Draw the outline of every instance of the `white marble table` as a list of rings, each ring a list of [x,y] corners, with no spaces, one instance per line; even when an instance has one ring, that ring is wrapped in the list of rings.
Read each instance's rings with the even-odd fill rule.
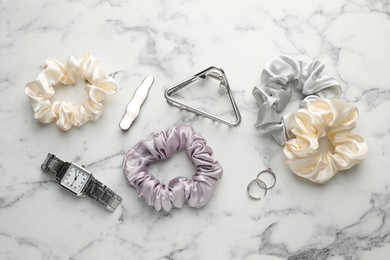
[[[388,1],[311,1],[119,1],[17,1],[3,0],[0,4],[0,259],[292,259],[389,259],[390,255],[390,133],[390,82],[390,6]],[[270,58],[281,52],[308,61],[317,59],[326,64],[325,72],[339,80],[343,88],[343,97],[360,109],[359,123],[356,132],[364,136],[370,148],[368,157],[361,165],[338,175],[326,185],[316,186],[301,180],[288,171],[281,148],[268,136],[257,133],[253,127],[256,119],[257,106],[251,92],[254,85],[259,83],[260,70]],[[135,191],[128,185],[121,169],[123,154],[137,142],[151,134],[183,123],[191,125],[206,138],[224,169],[224,174],[210,203],[198,210],[187,207],[167,213],[156,212],[137,197]],[[53,124],[43,125],[34,119],[30,105],[24,93],[25,84],[34,79],[48,57],[54,57],[64,62],[71,55],[81,56],[87,51],[103,62],[104,69],[118,81],[119,92],[105,101],[103,116],[97,121],[64,133]],[[169,106],[162,95],[166,88],[212,65],[222,67],[226,72],[244,120],[239,127],[232,128]],[[111,214],[87,198],[77,198],[58,186],[50,175],[40,170],[40,165],[49,151],[66,160],[84,164],[97,178],[125,198],[121,207]],[[148,74],[155,76],[155,82],[137,120],[128,133],[120,132],[118,124],[127,103],[141,80]],[[277,185],[260,201],[250,200],[246,193],[246,185],[258,171],[270,166],[277,175]],[[193,168],[183,152],[169,160],[153,166],[150,170],[165,182],[176,175],[192,176]],[[79,102],[84,92],[79,85],[68,89],[58,89],[58,99],[66,98]],[[225,105],[222,97],[196,100],[211,108],[218,109]],[[211,86],[210,91],[201,92],[206,96],[215,92]]]

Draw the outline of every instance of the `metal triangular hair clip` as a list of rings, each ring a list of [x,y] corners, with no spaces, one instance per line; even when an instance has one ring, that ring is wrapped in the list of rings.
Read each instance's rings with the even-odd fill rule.
[[[238,126],[241,121],[241,116],[238,108],[234,99],[226,76],[224,72],[221,68],[214,67],[212,66],[177,84],[165,90],[165,97],[168,103],[179,108],[187,110],[196,114],[202,115],[211,119],[219,122],[224,123],[230,126]],[[208,77],[220,81],[220,87],[224,87],[226,90],[229,98],[232,105],[236,120],[233,122],[228,121],[220,117],[207,112],[188,104],[173,98],[172,94],[197,81],[206,79]]]

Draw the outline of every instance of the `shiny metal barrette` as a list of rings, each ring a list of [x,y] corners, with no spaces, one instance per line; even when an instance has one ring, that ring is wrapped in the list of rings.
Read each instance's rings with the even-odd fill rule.
[[[184,109],[199,115],[201,115],[228,125],[231,126],[238,126],[241,121],[241,116],[238,108],[234,99],[226,76],[224,72],[221,68],[214,67],[210,67],[206,69],[183,81],[165,90],[165,97],[168,103],[181,109]],[[236,120],[232,122],[210,113],[178,100],[172,97],[172,94],[197,81],[206,79],[208,77],[217,80],[221,83],[219,86],[225,88],[227,92],[229,98],[232,105]]]
[[[138,116],[142,105],[148,94],[148,92],[154,81],[153,77],[149,75],[143,80],[141,84],[136,90],[131,100],[128,104],[126,108],[125,114],[123,116],[120,122],[119,126],[123,131],[127,131]]]

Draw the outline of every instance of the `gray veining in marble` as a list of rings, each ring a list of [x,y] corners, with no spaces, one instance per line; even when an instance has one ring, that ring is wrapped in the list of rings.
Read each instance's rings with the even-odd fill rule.
[[[390,259],[390,122],[388,114],[390,110],[390,2],[385,0],[326,0],[165,1],[84,0],[80,1],[20,1],[2,0],[0,7],[0,259],[314,259]],[[370,149],[368,157],[361,165],[340,174],[323,187],[305,182],[291,174],[285,164],[282,149],[269,137],[256,132],[253,126],[256,120],[257,106],[251,92],[254,85],[258,84],[262,66],[272,57],[282,52],[307,61],[319,59],[326,65],[325,72],[339,80],[343,88],[343,98],[355,104],[360,111],[356,132],[365,137]],[[127,183],[121,171],[122,156],[139,140],[159,131],[182,123],[190,124],[207,139],[225,170],[214,197],[204,208],[197,210],[187,207],[167,213],[158,213],[144,203]],[[64,61],[71,55],[80,56],[88,51],[101,61],[105,71],[115,78],[119,85],[118,94],[105,100],[103,115],[99,120],[65,133],[56,128],[54,124],[44,125],[36,121],[24,92],[24,85],[35,78],[48,56]],[[222,67],[227,76],[243,118],[240,127],[231,128],[168,105],[163,96],[163,90],[212,65]],[[124,198],[123,205],[111,214],[87,198],[76,198],[58,186],[50,175],[42,172],[39,167],[49,151],[66,160],[86,165],[96,177]],[[137,119],[129,132],[123,134],[118,125],[125,108],[135,89],[146,75],[154,75],[155,81]],[[252,201],[246,195],[246,185],[258,171],[270,166],[277,174],[277,185],[260,201]],[[149,170],[164,182],[178,175],[190,176],[194,168],[181,152],[169,161],[153,165]],[[194,98],[190,89],[186,97],[225,116],[229,116],[229,108],[222,93],[211,86],[203,86],[206,90]],[[78,97],[83,89],[79,87],[67,93],[65,89],[58,94]],[[295,98],[291,108],[299,101]]]

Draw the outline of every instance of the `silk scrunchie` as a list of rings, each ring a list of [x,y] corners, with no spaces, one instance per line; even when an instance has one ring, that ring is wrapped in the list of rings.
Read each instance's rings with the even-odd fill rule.
[[[136,189],[139,196],[145,199],[148,205],[154,207],[158,212],[162,209],[169,212],[173,207],[181,209],[187,200],[189,206],[199,208],[203,206],[212,198],[214,189],[218,180],[222,177],[223,170],[219,163],[211,157],[213,152],[211,148],[206,145],[206,140],[191,127],[187,126],[179,126],[154,135],[151,139],[145,140],[138,143],[125,155],[122,168],[130,184]],[[184,149],[196,168],[195,173],[190,180],[185,177],[177,177],[169,181],[168,185],[162,183],[153,176],[147,170],[147,166],[152,162],[169,158],[178,151]]]
[[[271,133],[276,141],[281,145],[285,144],[284,150],[289,168],[299,176],[317,183],[325,183],[337,174],[338,170],[346,170],[363,160],[366,156],[368,148],[363,138],[350,132],[355,126],[358,112],[356,107],[340,99],[341,88],[336,80],[331,77],[322,75],[324,65],[317,61],[310,63],[299,61],[285,55],[281,55],[274,58],[267,64],[261,75],[261,85],[253,88],[253,94],[259,105],[259,112],[255,127],[262,131]],[[292,93],[291,86],[295,86],[305,97],[300,105],[301,109],[296,112],[280,116],[276,113],[283,111],[290,100]],[[328,138],[332,146],[332,151],[319,151],[320,146],[319,141],[323,137]]]
[[[327,100],[325,99],[319,99],[310,103],[307,108],[301,109],[292,114],[287,123],[287,127],[293,137],[285,143],[284,153],[288,159],[287,163],[290,169],[296,174],[311,181],[322,184],[326,182],[336,175],[339,170],[346,170],[365,159],[368,150],[367,145],[361,136],[350,133],[355,128],[358,111],[356,107],[340,99]],[[319,142],[320,138],[327,138],[333,147],[333,151],[319,152]]]
[[[332,98],[340,96],[341,89],[337,81],[333,78],[322,74],[324,65],[318,61],[307,63],[302,61],[298,61],[287,55],[280,55],[270,60],[266,65],[261,75],[261,85],[254,87],[253,91],[253,95],[259,105],[259,111],[255,128],[264,132],[270,132],[276,141],[282,146],[286,140],[286,130],[284,121],[289,115],[281,116],[276,113],[283,111],[289,102],[292,94],[292,86],[301,91],[304,96],[307,96],[304,101],[305,102],[317,97],[324,98]]]
[[[107,95],[112,95],[116,93],[117,87],[115,80],[103,72],[100,62],[87,53],[84,57],[78,59],[72,56],[69,59],[66,65],[52,58],[48,58],[45,63],[44,69],[38,75],[37,79],[27,84],[25,88],[25,92],[29,99],[34,112],[34,117],[42,123],[49,123],[56,119],[56,125],[63,130],[68,130],[73,126],[81,126],[90,121],[95,121],[100,117],[103,107],[102,102]],[[89,97],[81,104],[73,104],[67,101],[56,101],[52,103],[50,99],[55,93],[53,86],[61,82],[63,85],[75,84],[75,76],[78,74],[88,82],[85,87],[85,91],[87,92]]]

